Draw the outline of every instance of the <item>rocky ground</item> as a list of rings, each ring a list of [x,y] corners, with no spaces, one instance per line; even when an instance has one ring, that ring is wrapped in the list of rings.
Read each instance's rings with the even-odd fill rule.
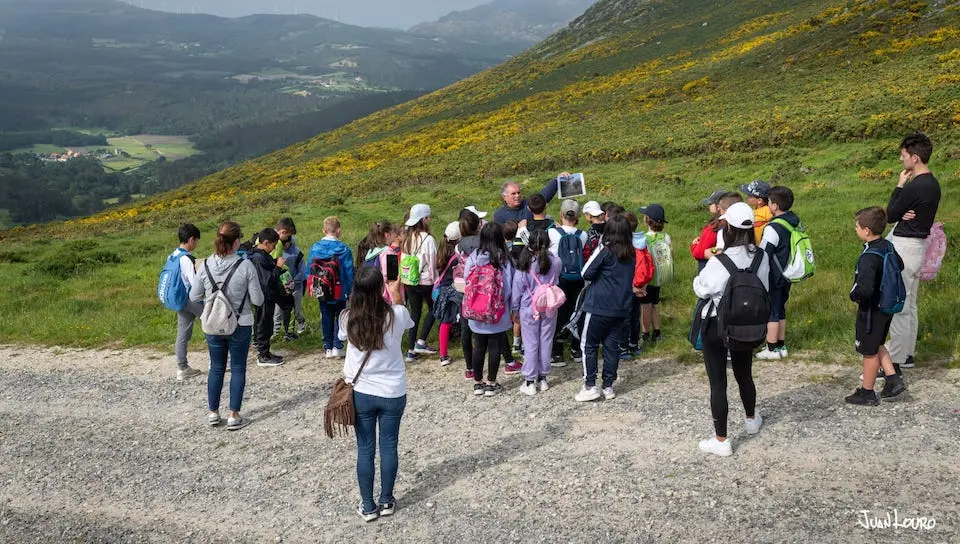
[[[322,408],[341,363],[311,356],[293,356],[283,368],[250,368],[243,411],[254,423],[237,433],[205,425],[205,376],[183,383],[175,381],[173,357],[146,351],[96,351],[0,346],[0,542],[27,542],[457,542],[956,542],[960,537],[960,370],[914,368],[907,376],[910,391],[900,400],[872,408],[846,406],[841,399],[857,385],[856,367],[785,362],[759,364],[755,372],[764,426],[759,436],[746,437],[735,385],[730,381],[732,458],[718,458],[698,452],[697,441],[712,432],[703,367],[650,359],[623,363],[617,399],[581,405],[572,400],[579,386],[579,365],[556,369],[549,391],[530,399],[517,391],[518,376],[504,377],[505,395],[490,399],[474,398],[458,363],[442,369],[432,360],[409,364],[409,402],[402,429],[396,515],[365,524],[356,516],[355,443],[352,438],[328,439],[322,434]],[[922,530],[906,528],[863,529],[864,510],[884,520],[895,511],[901,523],[920,515],[928,519]],[[194,366],[205,367],[205,353],[192,354]]]

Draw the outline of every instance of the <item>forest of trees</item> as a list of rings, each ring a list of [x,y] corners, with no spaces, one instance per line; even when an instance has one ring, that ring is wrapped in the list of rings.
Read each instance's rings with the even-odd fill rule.
[[[10,133],[0,132],[0,151],[6,151],[31,147],[36,144],[50,144],[61,147],[74,146],[80,147],[85,146],[106,146],[108,142],[104,134],[93,135],[67,130],[44,130],[40,131],[33,131]]]

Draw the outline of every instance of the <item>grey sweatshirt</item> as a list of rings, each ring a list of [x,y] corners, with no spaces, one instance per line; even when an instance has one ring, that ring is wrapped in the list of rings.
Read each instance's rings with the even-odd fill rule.
[[[228,299],[234,305],[234,311],[238,310],[245,294],[248,295],[238,319],[238,326],[252,326],[254,322],[252,310],[253,305],[259,306],[263,304],[264,299],[256,269],[251,262],[243,260],[230,282],[228,286],[222,286]],[[214,284],[208,276],[204,263],[207,263],[213,275],[213,281],[220,285],[226,278],[234,264],[242,259],[236,254],[232,254],[222,257],[212,255],[203,261],[197,262],[197,275],[190,291],[190,299],[196,303],[212,296]]]

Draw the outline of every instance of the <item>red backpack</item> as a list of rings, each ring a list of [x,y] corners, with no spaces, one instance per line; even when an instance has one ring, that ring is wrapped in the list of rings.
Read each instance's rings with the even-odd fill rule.
[[[342,285],[339,276],[339,262],[338,257],[334,256],[327,259],[315,258],[310,266],[307,284],[311,296],[322,302],[330,302],[339,300],[342,296]]]
[[[498,323],[502,318],[505,311],[505,305],[503,293],[503,278],[501,269],[488,264],[473,267],[465,280],[465,289],[461,312],[463,317],[470,320],[491,324]]]

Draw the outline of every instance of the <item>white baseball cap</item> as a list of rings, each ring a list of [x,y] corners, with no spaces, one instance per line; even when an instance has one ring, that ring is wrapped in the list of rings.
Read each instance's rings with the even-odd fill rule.
[[[754,210],[747,204],[742,202],[738,202],[731,205],[727,210],[725,214],[721,215],[719,219],[724,220],[732,227],[743,230],[751,229],[754,227],[755,217]]]
[[[406,226],[411,227],[415,225],[423,219],[431,216],[431,209],[429,205],[425,204],[416,204],[411,207],[409,218],[405,223]]]
[[[588,201],[583,207],[583,213],[587,215],[598,217],[598,216],[605,215],[600,205],[597,201]]]
[[[448,224],[446,227],[444,235],[447,240],[452,241],[456,241],[462,238],[460,229],[459,222],[455,221]]]
[[[472,205],[462,208],[469,211],[473,213],[482,219],[488,215],[488,212],[482,212],[477,210],[475,206]]]

